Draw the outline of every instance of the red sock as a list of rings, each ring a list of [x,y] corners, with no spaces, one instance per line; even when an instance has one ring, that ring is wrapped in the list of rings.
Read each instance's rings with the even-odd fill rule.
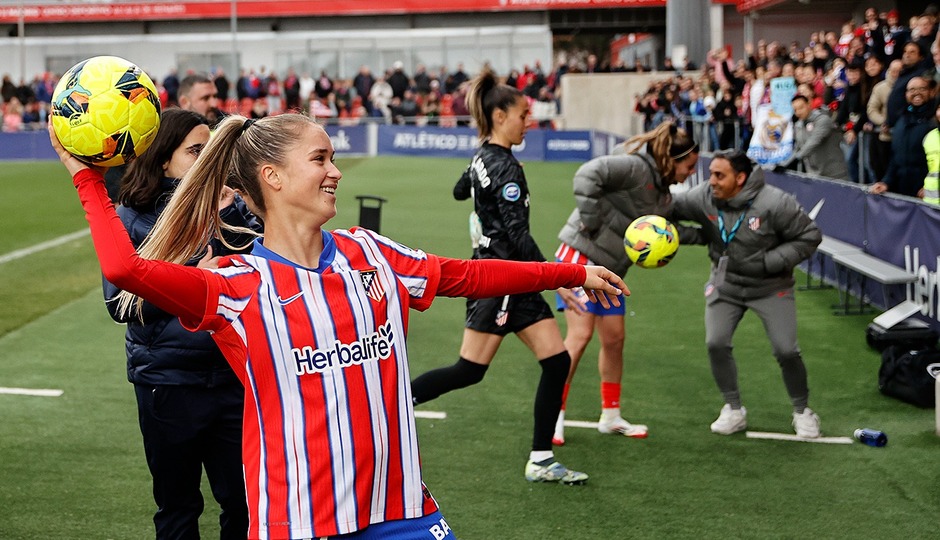
[[[621,389],[621,383],[601,382],[601,388],[602,408],[606,409],[613,408],[619,408]]]
[[[562,412],[564,409],[565,411],[567,398],[570,388],[570,384],[565,383],[563,390],[561,408]]]

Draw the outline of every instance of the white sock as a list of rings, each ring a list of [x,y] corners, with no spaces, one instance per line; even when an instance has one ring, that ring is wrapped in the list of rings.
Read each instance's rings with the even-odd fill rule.
[[[539,463],[546,460],[554,458],[553,451],[549,450],[547,451],[531,451],[529,456],[529,460],[536,463]]]
[[[604,420],[612,420],[617,418],[621,416],[621,411],[619,407],[613,408],[602,408],[602,413],[601,418]]]

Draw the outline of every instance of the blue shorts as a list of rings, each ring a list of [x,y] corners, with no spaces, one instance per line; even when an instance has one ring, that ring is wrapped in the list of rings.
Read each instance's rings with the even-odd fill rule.
[[[595,264],[582,253],[572,248],[563,242],[555,253],[555,261],[559,262],[572,263],[584,265],[593,265]],[[598,302],[588,302],[586,306],[586,312],[598,316],[618,315],[625,316],[625,297],[620,297],[621,305],[617,306],[612,305],[608,308],[604,308],[602,304]],[[566,305],[559,294],[556,293],[556,309],[563,312],[566,308]]]
[[[586,306],[585,312],[598,316],[605,316],[614,315],[625,316],[625,298],[621,296],[620,298],[621,306],[614,306],[613,304],[608,308],[604,308],[600,302],[594,302],[588,301]],[[556,307],[558,311],[563,311],[566,309],[566,305],[559,294],[556,292]]]
[[[389,521],[374,524],[353,533],[328,537],[333,540],[453,540],[457,537],[451,530],[440,512],[440,510],[426,516],[418,518]]]

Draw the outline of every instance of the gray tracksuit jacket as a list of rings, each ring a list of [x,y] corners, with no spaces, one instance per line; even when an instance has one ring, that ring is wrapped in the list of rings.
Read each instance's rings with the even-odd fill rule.
[[[842,140],[842,132],[835,124],[826,110],[814,109],[806,120],[798,120],[794,126],[795,148],[793,158],[802,160],[807,173],[832,178],[845,180],[849,179],[848,170],[840,144]]]
[[[794,286],[793,268],[812,254],[822,239],[821,232],[792,195],[765,183],[762,169],[755,169],[748,178],[740,192],[729,200],[714,199],[709,183],[701,184],[687,192],[674,195],[674,207],[670,219],[695,221],[701,225],[700,236],[692,242],[708,245],[713,275],[719,258],[725,253],[729,257],[725,282],[719,289],[719,294],[741,299],[759,298]],[[728,234],[743,214],[741,224],[730,243],[726,247],[718,227],[718,214],[721,212],[725,229]]]
[[[653,214],[666,216],[673,198],[651,155],[641,152],[634,154],[621,154],[598,157],[582,165],[575,174],[573,184],[576,206],[558,235],[560,240],[585,255],[596,264],[602,265],[619,275],[623,276],[631,264],[624,251],[624,234],[628,225],[635,219],[643,215]],[[679,227],[680,243],[696,233],[685,227]]]

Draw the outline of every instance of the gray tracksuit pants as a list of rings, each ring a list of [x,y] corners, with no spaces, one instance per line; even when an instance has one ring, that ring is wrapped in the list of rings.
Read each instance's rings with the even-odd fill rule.
[[[706,342],[713,375],[726,403],[733,408],[741,408],[741,402],[736,363],[732,353],[733,348],[732,341],[733,335],[746,310],[751,309],[761,320],[772,346],[773,353],[781,369],[783,380],[796,413],[801,413],[807,406],[809,393],[806,370],[797,341],[797,324],[794,291],[790,288],[762,298],[745,300],[721,296],[716,290],[706,297],[705,320]]]

